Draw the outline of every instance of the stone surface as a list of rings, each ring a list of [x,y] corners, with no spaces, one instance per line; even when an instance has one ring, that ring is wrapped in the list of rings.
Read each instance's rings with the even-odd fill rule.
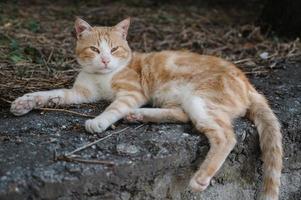
[[[190,177],[206,154],[209,148],[207,139],[192,128],[189,124],[185,125],[154,125],[148,124],[141,127],[137,125],[130,125],[130,128],[78,153],[83,159],[91,159],[106,160],[114,162],[114,166],[109,166],[97,164],[77,163],[54,160],[54,151],[58,155],[71,151],[87,143],[122,129],[129,125],[119,123],[116,130],[109,130],[102,134],[96,135],[90,135],[85,132],[83,125],[86,118],[59,112],[46,112],[34,111],[22,117],[14,117],[8,112],[8,108],[2,108],[0,118],[0,199],[56,199],[60,200],[83,199],[93,200],[98,199],[135,200],[160,199],[187,200],[195,199],[234,200],[253,200],[258,194],[261,182],[261,164],[257,133],[253,125],[245,119],[237,119],[234,124],[237,137],[239,142],[226,161],[222,168],[213,180],[207,190],[201,193],[193,193],[186,188]],[[252,82],[267,96],[280,120],[283,128],[284,158],[284,165],[281,190],[281,200],[296,200],[300,198],[301,192],[301,127],[300,123],[301,111],[301,65],[287,65],[274,70],[269,76],[251,77]],[[70,108],[75,111],[95,114],[103,110],[105,104],[97,104],[97,110],[89,110],[89,105],[77,106]]]

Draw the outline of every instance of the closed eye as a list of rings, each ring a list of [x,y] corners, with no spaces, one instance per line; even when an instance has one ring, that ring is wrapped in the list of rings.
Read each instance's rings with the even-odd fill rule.
[[[111,49],[111,53],[113,53],[118,50],[119,47],[117,46]]]
[[[99,49],[93,46],[90,46],[90,49],[95,52],[98,53],[100,53]]]

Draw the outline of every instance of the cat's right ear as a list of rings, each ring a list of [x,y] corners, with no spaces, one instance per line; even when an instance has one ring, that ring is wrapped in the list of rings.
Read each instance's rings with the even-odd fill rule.
[[[83,35],[91,31],[92,31],[92,27],[85,21],[78,17],[76,17],[74,28],[75,28],[76,38],[78,39]]]
[[[130,21],[131,21],[130,17],[127,18],[120,22],[116,25],[115,26],[116,30],[120,33],[123,39],[126,40],[127,34],[128,34],[128,30],[130,25]]]

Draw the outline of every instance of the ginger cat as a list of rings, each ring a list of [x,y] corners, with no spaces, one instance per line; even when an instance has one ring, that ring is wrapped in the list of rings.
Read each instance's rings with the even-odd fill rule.
[[[130,121],[153,122],[159,123],[166,122],[186,122],[191,121],[197,129],[208,137],[211,147],[203,163],[191,179],[190,186],[194,191],[204,191],[208,186],[211,179],[220,168],[230,152],[234,148],[236,141],[231,122],[237,117],[247,115],[256,125],[259,133],[263,164],[264,175],[261,199],[266,200],[278,200],[282,162],[282,139],[279,122],[267,102],[264,96],[257,92],[242,72],[231,63],[217,57],[201,55],[194,53],[182,51],[168,51],[145,53],[132,52],[126,39],[130,21],[129,17],[112,27],[92,27],[82,19],[76,18],[75,27],[77,39],[76,52],[77,59],[82,68],[72,88],[30,93],[16,99],[11,106],[11,112],[18,116],[26,114],[33,109],[53,104],[78,104],[86,102],[94,102],[103,99],[113,101],[96,119],[86,120],[85,127],[88,132],[104,132],[110,125],[123,118]],[[148,103],[152,103],[155,108],[139,108]]]

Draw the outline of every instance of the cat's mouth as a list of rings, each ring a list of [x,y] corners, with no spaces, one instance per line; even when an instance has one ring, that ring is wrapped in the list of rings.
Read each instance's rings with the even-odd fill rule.
[[[113,71],[113,68],[111,68],[107,66],[105,67],[101,67],[98,71],[101,73],[108,73]]]
[[[100,67],[101,70],[109,69],[111,68],[107,65],[103,66],[102,64]]]
[[[88,73],[95,74],[105,74],[109,73],[113,71],[113,68],[107,67],[94,66],[94,67],[92,66],[90,67],[84,67],[83,70]]]

